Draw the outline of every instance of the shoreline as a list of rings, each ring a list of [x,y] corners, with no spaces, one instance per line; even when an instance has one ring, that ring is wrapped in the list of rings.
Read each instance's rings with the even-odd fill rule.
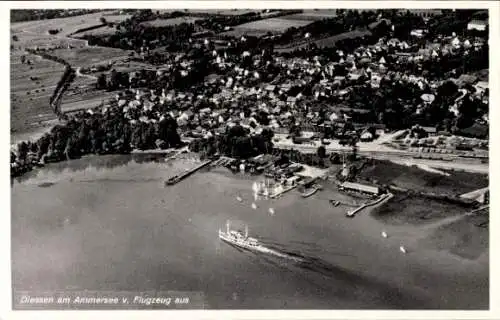
[[[97,246],[81,232],[76,232],[75,238],[68,245],[50,239],[68,236],[82,224],[98,225],[101,220],[109,224],[114,215],[99,213],[106,208],[115,208],[115,201],[127,201],[132,208],[121,210],[117,228],[134,221],[131,232],[136,236],[142,235],[144,224],[161,225],[168,221],[169,228],[182,228],[187,232],[196,226],[198,236],[185,240],[189,248],[197,247],[200,252],[211,252],[211,239],[217,236],[211,232],[226,218],[247,221],[256,235],[316,256],[337,271],[329,271],[332,283],[341,282],[336,285],[359,287],[370,292],[381,292],[387,299],[390,291],[397,290],[407,299],[423,299],[421,307],[441,307],[466,309],[487,307],[488,303],[482,299],[487,288],[478,287],[467,301],[462,300],[465,293],[446,301],[447,291],[483,282],[489,277],[483,262],[489,258],[487,250],[476,260],[463,259],[448,252],[420,246],[417,242],[433,230],[412,225],[394,226],[379,222],[371,216],[371,209],[362,212],[353,219],[345,218],[343,207],[333,208],[321,193],[304,200],[295,191],[277,200],[260,200],[256,211],[251,209],[251,182],[256,176],[234,174],[221,169],[211,170],[180,183],[176,194],[185,195],[182,199],[171,198],[150,178],[157,177],[165,170],[174,170],[167,166],[126,164],[107,171],[93,165],[90,170],[95,179],[92,185],[86,180],[81,185],[85,193],[97,197],[96,208],[87,209],[85,216],[77,209],[63,215],[74,216],[75,222],[51,236],[40,236],[46,248],[37,254],[32,247],[20,247],[13,252],[24,277],[31,278],[33,263],[23,262],[25,257],[42,262],[48,249],[65,252],[79,247],[82,240],[92,246]],[[178,245],[179,234],[163,233],[162,228],[156,229],[152,247],[149,238],[138,238],[133,241],[134,250],[127,249],[130,244],[125,232],[116,241],[116,235],[94,230],[101,242],[118,243],[118,250],[111,254],[115,258],[137,254],[138,260],[163,261],[164,252]],[[259,281],[271,277],[272,266],[262,266],[254,259],[223,246],[224,258],[204,262],[203,275],[207,275],[222,262],[239,262],[227,264],[242,279],[247,279],[242,267],[261,273],[266,270]],[[264,289],[266,295],[277,290],[283,293],[283,299],[288,299],[289,291],[301,286],[301,270],[294,267],[285,271],[292,282],[276,289]],[[60,174],[56,172],[36,176],[32,183],[16,187],[14,202],[18,206],[24,190],[38,190],[38,184]],[[79,168],[77,172],[67,176],[43,192],[67,190],[72,194],[69,179],[88,179],[84,169]],[[185,271],[178,269],[192,258],[170,260],[170,272],[189,280],[196,271],[186,267]],[[144,215],[136,215],[139,204],[133,204],[127,195],[143,191],[151,200]],[[350,305],[355,308],[368,305],[372,307],[381,302],[383,307],[388,301],[369,302],[361,297],[357,298],[358,290],[353,287]],[[330,298],[313,298],[311,306],[325,305],[329,300],[336,309],[343,296],[334,290]],[[218,280],[203,279],[206,290],[224,290]],[[55,272],[47,263],[41,263],[49,275],[64,272],[66,266],[59,266]],[[208,183],[197,197],[186,194],[201,183]],[[149,263],[133,267],[144,271],[146,277],[156,277],[148,268]],[[314,253],[296,242],[314,244],[323,250]],[[155,203],[165,198],[171,209],[159,209]],[[105,257],[95,253],[89,259],[100,265]],[[402,242],[409,250],[408,255],[401,254],[397,249]],[[276,209],[275,218],[268,215],[267,205]],[[222,300],[210,303],[225,308],[227,304]],[[70,260],[83,258],[77,249]],[[384,228],[390,237],[383,239],[379,234]],[[73,195],[70,204],[81,199],[81,195]],[[306,291],[313,290],[315,284],[306,284]],[[354,259],[343,257],[342,253],[356,255]],[[133,276],[122,271],[117,278]],[[47,213],[59,204],[48,204]],[[236,194],[244,199],[243,203],[235,201]],[[216,278],[225,277],[224,272],[216,272]],[[105,195],[95,188],[110,190]],[[247,298],[258,293],[249,290]],[[391,302],[396,309],[399,298]],[[131,184],[129,179],[131,175],[137,184]],[[145,253],[133,253],[143,247]],[[459,283],[455,285],[452,280],[460,277]],[[199,248],[198,237],[205,244]],[[217,207],[218,202],[225,203],[222,208]],[[434,281],[444,285],[436,288]],[[35,198],[27,203],[37,204]],[[405,301],[406,306],[416,305]],[[30,221],[24,217],[19,222]],[[144,284],[158,288],[156,284]],[[18,239],[20,246],[25,240]],[[409,265],[413,271],[408,275]],[[105,275],[96,274],[97,279]],[[262,306],[269,307],[263,300]],[[298,300],[296,305],[303,306]]]

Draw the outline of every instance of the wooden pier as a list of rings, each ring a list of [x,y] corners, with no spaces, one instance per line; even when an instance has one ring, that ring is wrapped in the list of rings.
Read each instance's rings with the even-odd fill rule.
[[[382,195],[379,199],[375,200],[375,201],[364,204],[357,208],[351,211],[348,211],[346,215],[348,217],[354,217],[355,214],[368,207],[376,205],[389,200],[394,196],[394,195],[390,193],[388,194]]]
[[[285,188],[282,190],[269,196],[269,198],[274,199],[282,195],[287,192],[292,190],[298,187],[298,185],[296,184],[289,187]]]
[[[197,171],[211,164],[213,160],[206,160],[197,166],[182,173],[174,176],[165,181],[165,186],[173,185],[181,181]]]

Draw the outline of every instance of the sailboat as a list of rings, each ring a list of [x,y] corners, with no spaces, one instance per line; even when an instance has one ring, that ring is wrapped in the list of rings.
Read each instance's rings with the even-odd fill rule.
[[[266,188],[264,188],[263,193],[264,196],[267,197],[269,196],[269,190],[266,186]]]

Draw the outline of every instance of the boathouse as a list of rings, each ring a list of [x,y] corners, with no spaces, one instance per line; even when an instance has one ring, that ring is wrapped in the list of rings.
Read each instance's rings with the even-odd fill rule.
[[[378,187],[365,185],[363,184],[348,182],[343,182],[339,187],[340,190],[350,192],[354,192],[366,194],[375,196],[380,194],[380,190]]]

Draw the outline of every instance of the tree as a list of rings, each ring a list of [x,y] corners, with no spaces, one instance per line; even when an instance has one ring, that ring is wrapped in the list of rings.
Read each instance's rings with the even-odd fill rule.
[[[326,148],[322,145],[317,148],[317,156],[321,159],[327,158],[326,157]]]
[[[100,90],[105,89],[107,86],[107,81],[106,76],[103,72],[103,74],[100,74],[97,79],[96,88]]]
[[[118,88],[120,83],[120,76],[121,78],[120,72],[118,72],[114,69],[112,69],[110,75],[109,88],[113,90]]]
[[[442,98],[451,98],[456,94],[458,90],[458,86],[453,82],[449,80],[448,80],[442,84],[437,90],[438,96],[440,96]]]

